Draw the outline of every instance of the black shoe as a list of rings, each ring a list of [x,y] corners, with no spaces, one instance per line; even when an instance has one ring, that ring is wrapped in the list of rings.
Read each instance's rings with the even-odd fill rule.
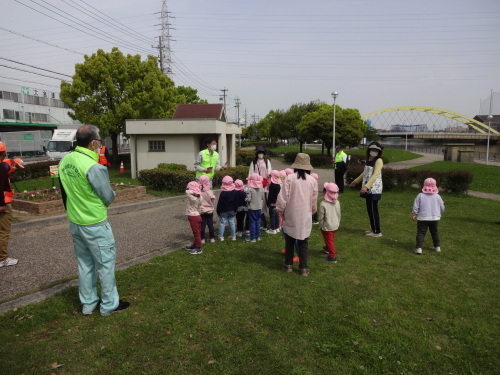
[[[119,305],[112,311],[108,313],[103,314],[102,312],[101,315],[102,316],[107,316],[124,311],[125,310],[130,306],[130,302],[126,302],[121,300],[119,301]]]
[[[323,253],[328,254],[329,254],[329,252],[327,246],[324,246],[323,249]]]
[[[191,245],[187,245],[186,247],[185,245],[185,250],[191,251],[195,249],[195,247]]]

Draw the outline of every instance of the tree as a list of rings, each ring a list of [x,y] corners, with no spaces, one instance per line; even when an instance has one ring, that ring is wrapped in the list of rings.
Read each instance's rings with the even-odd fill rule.
[[[96,125],[100,130],[101,137],[110,136],[112,140],[113,156],[113,162],[118,162],[118,135],[125,132],[125,120],[140,118],[166,118],[171,117],[177,105],[186,101],[184,94],[176,90],[172,81],[159,70],[155,56],[148,56],[145,61],[141,61],[140,55],[130,55],[124,56],[115,46],[109,54],[100,49],[91,56],[84,55],[84,62],[75,66],[75,73],[72,78],[72,83],[62,81],[60,98],[74,113],[69,113],[70,117],[83,123]]]
[[[302,120],[302,117],[307,114],[316,111],[321,105],[318,100],[307,103],[300,103],[292,105],[289,109],[285,114],[283,123],[285,124],[286,129],[283,130],[290,132],[292,138],[297,138],[300,144],[300,152],[302,152],[302,148],[304,140],[300,138],[298,126]]]
[[[378,141],[380,138],[377,129],[373,128],[375,127],[369,126],[367,124],[367,128],[364,135],[365,136],[367,141]]]
[[[298,127],[299,131],[299,136],[305,141],[311,141],[315,139],[321,139],[325,147],[327,147],[327,154],[332,155],[331,151],[333,142],[333,106],[327,104],[323,104],[315,111],[304,115],[301,122]],[[355,109],[343,109],[336,104],[336,145],[341,145],[351,147],[357,146],[366,129],[366,124],[361,118],[359,111]]]
[[[188,86],[189,87],[182,86],[178,86],[176,89],[177,93],[185,98],[185,100],[183,104],[207,104],[208,102],[207,100],[203,100],[198,97],[197,93],[198,91]]]

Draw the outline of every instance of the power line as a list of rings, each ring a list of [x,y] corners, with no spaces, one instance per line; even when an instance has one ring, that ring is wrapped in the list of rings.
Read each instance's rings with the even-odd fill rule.
[[[66,74],[60,73],[46,69],[37,67],[35,66],[24,63],[9,59],[1,57],[0,58],[0,59],[4,60],[18,64],[41,70],[53,73],[71,78],[73,77],[71,76]]]
[[[115,41],[111,41],[102,37],[98,35],[94,35],[84,30],[79,29],[79,28],[67,23],[60,20],[43,12],[23,3],[22,2],[18,0],[13,0],[16,2],[26,7],[46,16],[54,20],[81,32],[99,39],[108,43],[115,43]],[[129,46],[125,46],[126,48],[130,48]],[[40,6],[38,3],[34,3],[36,4]],[[42,7],[47,9],[47,8],[42,6]],[[149,51],[144,49],[146,51],[150,52]]]
[[[47,42],[25,35],[21,33],[4,28],[0,26],[0,29],[7,32],[26,38],[35,41],[54,47],[65,50],[69,52],[81,55],[85,55],[83,53],[68,49],[68,48],[63,47]]]
[[[62,81],[62,79],[57,77],[49,76],[44,74],[23,69],[6,65],[0,64],[1,67],[3,67],[11,69],[25,72],[41,76]],[[70,80],[65,80],[68,81]]]
[[[60,88],[60,86],[51,85],[38,82],[34,81],[25,80],[9,77],[0,75],[0,79],[1,78],[12,80],[18,82],[34,83],[41,86],[52,87],[56,88]]]

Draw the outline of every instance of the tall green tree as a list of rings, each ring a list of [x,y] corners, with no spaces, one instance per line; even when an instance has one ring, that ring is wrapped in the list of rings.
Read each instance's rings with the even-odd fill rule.
[[[156,58],[150,55],[143,62],[140,55],[129,55],[125,56],[115,46],[110,53],[99,50],[90,56],[84,55],[84,63],[76,64],[72,82],[62,82],[60,96],[63,101],[73,112],[68,114],[74,119],[83,123],[96,125],[99,129],[102,137],[111,136],[112,142],[114,163],[118,160],[118,135],[125,132],[125,120],[141,118],[166,118],[171,117],[177,105],[186,101],[186,97],[175,89],[174,82],[162,73],[158,67]]]
[[[181,86],[177,86],[176,89],[177,93],[185,98],[183,105],[184,104],[208,104],[208,102],[209,101],[200,99],[198,95],[198,91],[188,86],[189,87]]]

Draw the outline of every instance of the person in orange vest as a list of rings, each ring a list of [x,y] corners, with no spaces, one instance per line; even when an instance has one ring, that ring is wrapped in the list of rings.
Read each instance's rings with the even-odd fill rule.
[[[4,161],[6,157],[7,147],[3,142],[0,142],[0,267],[13,266],[17,264],[19,260],[9,257],[8,250],[8,244],[11,230],[12,208],[12,204],[13,193],[10,184],[9,176],[12,171],[10,165]]]
[[[99,151],[99,156],[98,163],[107,167],[111,167],[109,151],[107,147],[103,145],[102,145]]]

